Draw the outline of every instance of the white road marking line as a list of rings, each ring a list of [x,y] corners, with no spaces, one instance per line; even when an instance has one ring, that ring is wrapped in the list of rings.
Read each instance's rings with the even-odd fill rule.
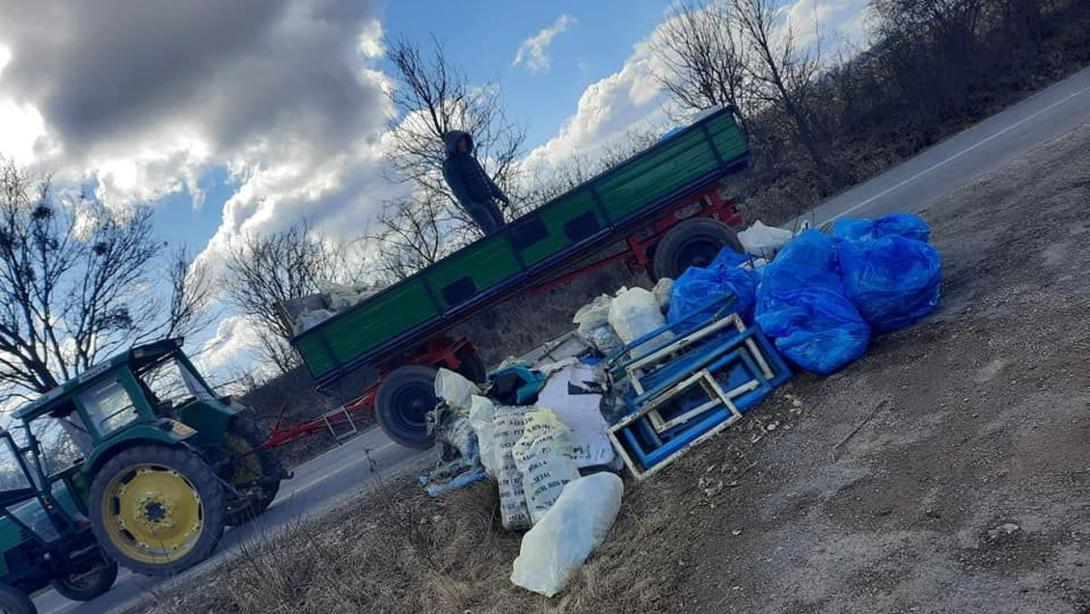
[[[908,178],[870,197],[835,215],[817,226],[820,226],[849,214],[899,188],[972,151],[1014,129],[1066,102],[1085,93],[1090,92],[1090,87],[1086,87],[1071,94],[1041,109],[964,149],[936,163]]]

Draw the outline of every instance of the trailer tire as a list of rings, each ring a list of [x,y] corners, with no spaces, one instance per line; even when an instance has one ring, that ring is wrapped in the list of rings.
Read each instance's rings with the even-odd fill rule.
[[[427,432],[425,415],[434,408],[437,402],[434,392],[437,369],[427,365],[405,365],[394,370],[382,378],[376,397],[376,414],[383,431],[395,442],[406,447],[424,449],[433,446],[433,438]]]
[[[86,602],[91,600],[106,592],[114,585],[118,572],[118,565],[115,561],[104,558],[103,565],[97,568],[93,574],[90,572],[78,578],[72,575],[51,579],[51,585],[60,594],[70,600]]]
[[[703,217],[684,220],[669,230],[658,243],[655,249],[653,264],[653,273],[656,279],[668,277],[676,280],[689,266],[707,266],[723,247],[729,246],[736,252],[743,253],[744,249],[733,230],[728,225],[716,219]]]
[[[36,614],[39,612],[33,602],[27,594],[16,588],[7,584],[0,583],[0,611],[12,614]]]

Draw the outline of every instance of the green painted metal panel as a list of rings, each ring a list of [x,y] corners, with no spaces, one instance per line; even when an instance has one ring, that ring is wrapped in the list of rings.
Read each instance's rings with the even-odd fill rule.
[[[11,572],[2,554],[8,551],[19,547],[22,542],[22,537],[20,527],[9,518],[5,516],[0,518],[0,582]]]
[[[325,333],[324,329],[319,327],[305,333],[294,340],[294,344],[311,373],[316,377],[331,371],[336,367],[336,363],[331,354],[327,352],[323,340]]]
[[[410,278],[377,294],[358,306],[328,321],[297,338],[296,345],[308,367],[316,377],[333,370],[337,365],[358,355],[432,317],[439,315],[432,302],[423,281],[419,278]]]
[[[606,225],[589,188],[583,188],[569,193],[529,214],[530,219],[525,222],[521,220],[515,226],[515,241],[525,264],[531,265],[560,252]],[[535,240],[519,241],[517,237],[530,235],[540,226],[545,231]],[[587,233],[580,237],[579,232]],[[536,219],[538,224],[532,224]]]
[[[609,215],[614,219],[618,219],[638,210],[718,167],[719,165],[703,132],[699,130],[693,130],[671,138],[660,148],[630,163],[619,166],[597,181],[596,188]]]
[[[217,447],[223,444],[228,425],[232,417],[239,412],[235,409],[217,400],[197,400],[184,405],[178,409],[178,419],[187,426],[197,431],[192,437],[192,442],[199,446]]]
[[[709,132],[724,161],[728,162],[740,158],[748,153],[748,145],[742,132],[734,120],[729,117],[720,117],[708,123]]]
[[[463,303],[469,298],[505,280],[519,272],[521,268],[507,236],[503,234],[494,234],[464,248],[433,265],[423,273],[435,294],[441,308],[445,310]]]

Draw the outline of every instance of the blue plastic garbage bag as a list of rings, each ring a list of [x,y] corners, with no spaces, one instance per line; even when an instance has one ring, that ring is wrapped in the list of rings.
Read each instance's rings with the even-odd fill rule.
[[[938,251],[927,243],[898,236],[889,236],[873,241],[839,241],[837,247],[846,294],[876,332],[886,332],[912,324],[933,311],[939,302],[941,275],[941,259]]]
[[[843,284],[836,273],[807,266],[781,262],[778,257],[774,263],[765,268],[758,291],[754,319],[781,354],[806,371],[826,375],[863,356],[870,341],[870,328],[845,294]]]
[[[734,251],[730,246],[725,246],[720,251],[707,268],[711,269],[718,268],[735,268],[749,261],[752,257],[746,254]]]
[[[716,300],[732,293],[737,299],[731,309],[747,320],[755,301],[757,278],[752,271],[736,267],[711,268],[689,267],[672,285],[667,321],[673,331],[678,334],[683,334],[707,321],[722,304]]]
[[[904,213],[898,213],[885,216],[874,220],[866,219],[844,218],[837,221],[832,229],[832,237],[840,239],[863,240],[874,240],[889,236],[899,236],[924,242],[928,242],[931,230],[929,225],[916,215]]]
[[[808,229],[799,234],[786,244],[779,252],[774,260],[776,264],[803,266],[829,272],[837,271],[836,254],[832,239],[815,229]]]

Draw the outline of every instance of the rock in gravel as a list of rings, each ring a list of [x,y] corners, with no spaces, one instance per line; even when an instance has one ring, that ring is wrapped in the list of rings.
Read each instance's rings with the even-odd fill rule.
[[[989,540],[994,541],[998,540],[1002,538],[1011,536],[1017,533],[1021,530],[1018,524],[1008,522],[999,525],[988,531],[988,536]]]

